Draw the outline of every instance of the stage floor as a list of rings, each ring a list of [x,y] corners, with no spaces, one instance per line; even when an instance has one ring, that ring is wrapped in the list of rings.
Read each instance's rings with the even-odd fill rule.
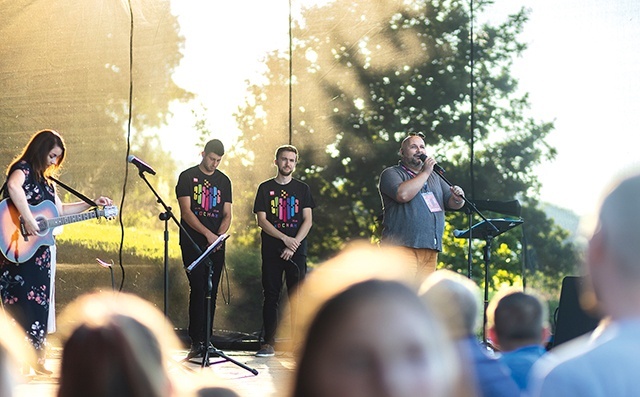
[[[258,371],[257,375],[242,367],[230,361],[226,361],[222,358],[212,358],[210,367],[202,367],[202,360],[195,362],[182,362],[188,350],[175,351],[173,357],[174,361],[170,363],[170,371],[178,383],[178,387],[182,390],[186,390],[204,386],[222,386],[231,388],[242,397],[272,397],[284,395],[289,378],[293,371],[294,362],[292,352],[276,352],[276,356],[268,358],[259,358],[254,356],[255,351],[221,351],[229,358],[245,365],[250,369]],[[17,386],[13,397],[54,397],[57,393],[61,350],[53,348],[47,356],[47,368],[53,371],[53,376],[31,376],[23,383]]]

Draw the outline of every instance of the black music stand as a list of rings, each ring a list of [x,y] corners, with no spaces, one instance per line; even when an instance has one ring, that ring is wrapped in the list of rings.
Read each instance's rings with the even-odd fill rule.
[[[490,219],[484,220],[474,225],[469,229],[461,231],[459,230],[453,230],[454,237],[459,238],[473,238],[485,240],[485,245],[483,249],[483,256],[485,267],[484,303],[483,318],[483,342],[486,342],[486,332],[485,328],[487,319],[488,294],[489,276],[489,267],[491,252],[491,245],[493,238],[523,223],[523,219],[516,219],[501,218],[497,219]]]
[[[213,243],[195,260],[186,268],[186,272],[190,272],[199,265],[206,260],[207,272],[207,289],[205,297],[206,302],[205,341],[205,346],[200,367],[210,366],[212,364],[227,362],[231,362],[245,369],[255,375],[258,375],[258,371],[228,356],[219,349],[215,348],[211,353],[209,348],[211,337],[212,320],[211,315],[211,310],[213,286],[213,264],[211,260],[207,260],[212,253],[217,251],[224,242],[229,236],[225,234],[221,234],[217,240]],[[212,356],[221,358],[222,359],[211,363],[210,357]],[[190,357],[188,357],[182,360],[192,362]]]

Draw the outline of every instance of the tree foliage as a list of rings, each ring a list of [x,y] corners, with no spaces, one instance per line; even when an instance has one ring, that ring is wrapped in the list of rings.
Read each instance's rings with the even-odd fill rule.
[[[125,174],[127,145],[131,143],[131,151],[157,167],[158,175],[173,175],[175,164],[167,157],[153,134],[142,132],[166,123],[170,102],[188,100],[192,95],[173,83],[171,75],[182,57],[183,38],[179,36],[177,20],[171,13],[169,1],[154,2],[142,0],[132,2],[132,16],[125,1],[71,1],[18,0],[3,2],[0,18],[0,33],[2,37],[0,72],[3,88],[0,92],[0,122],[4,144],[0,149],[2,166],[6,166],[20,151],[34,132],[46,128],[56,129],[63,135],[69,151],[60,179],[88,195],[107,194],[118,200]],[[133,218],[148,218],[157,206],[154,197],[142,183],[134,180],[126,194],[137,203],[131,207]],[[133,90],[131,136],[127,142],[130,86]],[[167,181],[160,180],[160,191],[170,192]]]
[[[314,227],[310,235],[311,253],[319,258],[330,256],[346,242],[356,239],[377,240],[381,207],[377,184],[380,171],[398,161],[399,142],[410,132],[424,132],[430,152],[447,170],[447,178],[464,187],[469,197],[497,200],[521,199],[531,247],[538,253],[540,267],[551,272],[566,271],[576,264],[575,252],[561,231],[537,209],[536,197],[540,183],[533,172],[535,165],[554,157],[555,151],[544,141],[554,124],[535,120],[527,116],[528,96],[517,91],[517,82],[510,74],[511,61],[527,48],[518,38],[527,20],[527,12],[523,9],[496,26],[486,24],[476,29],[471,53],[468,2],[458,1],[337,1],[305,10],[293,26],[291,70],[287,53],[273,52],[267,56],[264,83],[249,85],[249,98],[236,115],[242,134],[236,157],[229,157],[229,168],[236,170],[235,189],[253,193],[259,181],[272,176],[273,152],[278,145],[290,142],[302,150],[297,175],[311,186],[318,207],[314,213]],[[496,265],[517,273],[521,265],[522,243],[520,237],[503,235],[494,244]],[[448,237],[443,262],[454,268],[465,269],[466,260],[461,244]],[[464,228],[467,217],[461,213],[450,213],[448,219],[452,227]],[[470,66],[473,57],[473,110],[472,114]],[[250,208],[242,210],[236,206],[236,215],[249,216]],[[489,2],[479,2],[478,10],[489,6]],[[470,133],[473,114],[475,128]],[[470,142],[475,150],[471,159]]]

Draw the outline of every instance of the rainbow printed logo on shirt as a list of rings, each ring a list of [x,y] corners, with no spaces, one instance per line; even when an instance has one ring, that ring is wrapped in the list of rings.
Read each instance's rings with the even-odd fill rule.
[[[281,191],[279,197],[273,197],[270,201],[270,207],[271,213],[277,217],[282,223],[275,225],[278,228],[295,226],[295,220],[293,225],[288,223],[300,212],[299,201],[295,196],[289,196],[286,191]]]
[[[203,183],[194,185],[194,192],[193,199],[204,211],[208,211],[218,206],[221,202],[221,194],[220,190],[216,187],[210,185],[209,181],[205,180],[204,179]]]

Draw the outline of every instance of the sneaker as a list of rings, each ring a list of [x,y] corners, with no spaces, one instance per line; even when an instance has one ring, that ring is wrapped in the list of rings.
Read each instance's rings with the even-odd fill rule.
[[[260,349],[255,355],[257,357],[271,357],[275,355],[275,351],[273,347],[269,344],[263,344]]]

